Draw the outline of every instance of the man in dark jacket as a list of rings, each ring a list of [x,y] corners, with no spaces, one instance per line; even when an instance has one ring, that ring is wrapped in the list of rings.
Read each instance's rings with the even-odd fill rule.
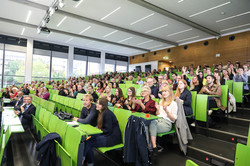
[[[98,96],[94,90],[93,92],[93,86],[91,85],[89,86],[88,87],[88,93],[92,95],[94,103],[95,102],[96,103],[99,97]]]
[[[83,97],[83,104],[84,106],[81,111],[81,115],[80,118],[78,118],[74,117],[74,120],[81,123],[85,124],[89,124],[95,127],[97,125],[97,121],[98,113],[96,109],[96,105],[91,102],[93,102],[93,98],[91,94],[85,94]]]
[[[86,92],[83,88],[82,85],[78,85],[77,89],[78,87],[78,93],[81,93],[86,94]]]
[[[20,107],[22,106],[23,102],[23,92],[21,91],[19,91],[16,97],[15,96],[12,102],[14,103],[14,110],[19,110],[20,112]]]
[[[30,128],[32,124],[32,115],[35,115],[36,108],[32,103],[32,97],[30,96],[26,96],[25,95],[24,100],[25,105],[20,107],[20,111],[15,111],[15,115],[16,113],[19,117],[24,129],[26,130]]]
[[[24,85],[23,92],[24,95],[29,95],[30,93],[29,88],[28,90],[27,85]]]
[[[151,98],[158,98],[158,89],[155,85],[154,87],[153,80],[152,78],[148,78],[147,81],[148,86],[151,88]]]

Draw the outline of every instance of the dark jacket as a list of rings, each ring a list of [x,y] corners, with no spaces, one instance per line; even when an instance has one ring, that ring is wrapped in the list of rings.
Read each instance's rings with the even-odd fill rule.
[[[139,118],[134,116],[130,116],[130,117],[128,120],[125,130],[125,136],[124,155],[124,162],[127,163],[135,163],[136,166],[149,166],[150,161],[149,163],[147,144],[146,135],[145,125],[142,118]]]
[[[99,97],[98,96],[95,91],[91,94],[93,98],[93,101],[96,103]]]
[[[86,94],[86,92],[83,88],[80,92],[79,90],[78,93],[81,93]]]
[[[20,110],[21,105],[23,105],[23,96],[17,101],[18,100],[13,100],[14,104],[14,110]]]
[[[29,95],[30,94],[30,90],[27,88],[25,89],[23,89],[23,94],[25,95]]]
[[[153,85],[151,88],[151,94],[155,96],[155,98],[158,98],[158,88],[157,87]]]
[[[155,115],[156,112],[155,101],[153,101],[150,97],[149,101],[145,104],[145,110],[141,110],[143,111],[141,112],[148,113]],[[135,104],[135,109],[132,109],[132,111],[140,112],[141,108],[142,107],[138,104]],[[141,101],[144,102],[144,99]]]
[[[32,104],[31,104],[26,111],[22,112],[24,113],[20,112],[18,115],[18,116],[23,118],[21,118],[21,122],[23,126],[23,127],[25,130],[31,127],[32,123],[32,115],[35,115],[36,107]],[[27,105],[24,105],[24,109],[26,106]]]
[[[192,101],[192,97],[191,92],[186,89],[184,89],[184,90],[181,94],[179,98],[184,101],[183,105],[185,113],[186,116],[194,114],[193,113],[192,107],[191,105]]]
[[[118,144],[122,142],[121,133],[118,122],[113,112],[109,110],[108,109],[104,115],[103,120],[103,126],[101,130],[103,131],[102,135],[104,135],[107,139],[107,146],[112,146]]]
[[[67,95],[64,91],[64,89],[63,89],[59,91],[58,95],[63,96],[67,96]]]
[[[79,119],[78,118],[78,122],[85,124],[89,124],[95,127],[97,125],[97,121],[98,113],[96,109],[96,105],[92,103],[90,109],[88,109],[85,107],[83,107],[81,111],[81,115]]]
[[[43,139],[43,140],[38,143],[36,147],[36,150],[39,151],[37,156],[37,160],[40,161],[40,166],[55,166],[57,161],[56,151],[55,146],[55,141],[53,140],[57,140],[57,142],[61,144],[62,142],[59,134],[55,133],[48,133]]]

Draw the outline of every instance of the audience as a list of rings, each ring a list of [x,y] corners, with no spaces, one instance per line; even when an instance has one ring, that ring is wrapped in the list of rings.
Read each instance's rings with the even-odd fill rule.
[[[124,98],[123,93],[121,89],[122,88],[116,88],[115,92],[115,96],[113,97],[112,102],[113,106],[120,108],[123,108],[124,102],[125,101]]]
[[[135,100],[135,88],[134,87],[130,87],[129,89],[128,87],[127,93],[128,97],[126,99],[124,103],[124,109],[131,110],[133,106],[134,105],[133,100]]]

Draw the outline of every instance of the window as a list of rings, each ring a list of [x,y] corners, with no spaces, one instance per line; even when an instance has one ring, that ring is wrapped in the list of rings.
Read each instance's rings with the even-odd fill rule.
[[[66,78],[67,70],[67,62],[68,54],[66,53],[59,52],[53,51],[52,54],[52,65],[51,78],[52,80],[59,79],[64,79]]]
[[[33,54],[33,58],[32,73],[32,80],[35,81],[35,80],[42,81],[47,81],[49,80],[50,64],[50,56],[48,55],[49,56],[43,55]]]
[[[105,73],[108,72],[114,72],[115,69],[115,65],[111,64],[105,64]]]
[[[119,72],[127,72],[127,66],[121,66],[117,65],[116,67],[116,71]]]
[[[76,60],[74,60],[73,63],[73,75],[76,77],[81,77],[86,75],[86,61]]]
[[[6,45],[5,56],[4,75],[4,82],[3,86],[6,87],[7,85],[11,85],[15,84],[18,85],[22,84],[24,81],[25,66],[26,48],[24,47],[16,46]],[[20,50],[20,52],[18,51],[14,51],[16,50]]]
[[[3,49],[4,45],[2,44],[0,44],[0,86],[1,88],[2,78],[2,70],[3,56]]]
[[[100,72],[100,64],[95,62],[88,62],[88,75],[93,75],[101,73]]]

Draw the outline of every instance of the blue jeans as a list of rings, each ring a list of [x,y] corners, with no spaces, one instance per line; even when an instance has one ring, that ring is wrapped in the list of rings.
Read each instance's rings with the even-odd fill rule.
[[[94,163],[94,154],[93,147],[105,147],[107,145],[106,142],[107,140],[105,136],[101,135],[96,135],[98,136],[92,136],[89,140],[85,141],[85,146],[83,154],[83,160],[84,160],[89,163],[89,164]]]

